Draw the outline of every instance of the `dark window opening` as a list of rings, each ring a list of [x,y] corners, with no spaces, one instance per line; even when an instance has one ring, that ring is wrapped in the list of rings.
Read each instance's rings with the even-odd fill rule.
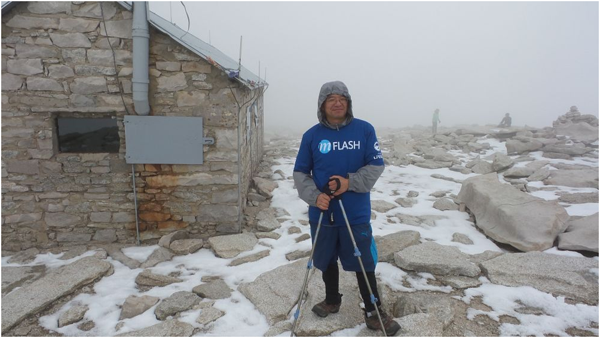
[[[61,153],[119,153],[120,140],[118,132],[117,119],[108,117],[110,118],[57,118],[57,129],[59,149]]]

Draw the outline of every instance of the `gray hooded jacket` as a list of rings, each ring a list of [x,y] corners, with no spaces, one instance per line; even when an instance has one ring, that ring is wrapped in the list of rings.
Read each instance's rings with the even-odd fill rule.
[[[352,100],[347,87],[342,81],[332,81],[324,84],[321,88],[318,100],[318,110],[317,114],[319,123],[327,128],[338,130],[350,124],[354,118],[352,107]],[[370,191],[384,170],[384,166],[365,165],[355,173],[350,173],[347,178],[349,179],[349,186],[348,190],[360,193],[366,193]],[[348,102],[348,107],[345,121],[339,124],[330,124],[327,120],[325,114],[321,109],[328,96],[333,94],[341,95],[347,98]],[[306,174],[302,172],[293,172],[294,182],[300,198],[311,206],[316,206],[316,201],[318,196],[321,192],[316,186],[311,175]]]

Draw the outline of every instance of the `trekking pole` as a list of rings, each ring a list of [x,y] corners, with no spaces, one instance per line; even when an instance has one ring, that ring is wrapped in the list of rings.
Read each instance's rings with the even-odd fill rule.
[[[309,273],[312,267],[312,260],[316,245],[320,229],[323,216],[323,211],[321,211],[319,218],[314,240],[309,258],[307,265],[307,268],[302,289],[297,303],[297,308],[294,315],[294,321],[293,323],[290,337],[294,337],[294,333],[296,326],[298,318],[299,318],[302,305],[303,298],[306,291]]]
[[[341,198],[338,197],[339,204],[351,239],[353,244],[354,250],[354,254],[357,258],[370,294],[370,298],[371,302],[374,306],[381,326],[382,331],[385,337],[387,337],[381,316],[378,307],[376,303],[378,299],[374,295],[372,290],[361,258],[361,254],[358,248],[346,214]]]
[[[302,300],[304,296],[307,287],[309,271],[311,270],[312,266],[312,260],[316,246],[319,233],[322,222],[324,211],[321,211],[318,222],[317,229],[315,233],[313,244],[307,265],[307,269],[304,280],[303,287],[297,301],[298,305],[294,315],[294,321],[293,323],[290,337],[293,337],[297,322],[300,315],[302,304]],[[339,179],[334,179],[337,184],[337,188],[331,190],[327,183],[323,189],[328,196],[330,196],[333,200],[333,194],[340,188],[341,184]]]

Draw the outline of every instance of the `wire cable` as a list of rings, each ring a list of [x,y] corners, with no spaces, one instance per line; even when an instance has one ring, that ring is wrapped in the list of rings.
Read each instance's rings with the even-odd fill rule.
[[[112,52],[114,69],[115,69],[115,73],[117,81],[117,87],[119,90],[120,95],[127,115],[130,115],[129,111],[125,102],[123,94],[123,90],[121,88],[121,84],[119,80],[118,70],[116,61],[116,57],[115,52],[110,41],[109,35],[107,31],[106,23],[103,8],[103,2],[99,2],[101,11],[102,20],[107,41],[110,48]]]
[[[190,27],[190,20],[188,12],[186,7],[183,1],[180,1],[180,2],[184,8],[188,23],[187,30],[185,34],[180,37],[181,38],[188,34]]]

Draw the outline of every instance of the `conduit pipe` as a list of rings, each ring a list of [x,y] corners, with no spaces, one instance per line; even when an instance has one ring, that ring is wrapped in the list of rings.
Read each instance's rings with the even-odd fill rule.
[[[139,115],[149,115],[150,111],[148,91],[149,85],[149,26],[147,18],[147,10],[148,12],[147,2],[141,1],[133,1],[133,8],[132,36],[133,42],[133,73],[132,84],[133,100],[135,112]]]

